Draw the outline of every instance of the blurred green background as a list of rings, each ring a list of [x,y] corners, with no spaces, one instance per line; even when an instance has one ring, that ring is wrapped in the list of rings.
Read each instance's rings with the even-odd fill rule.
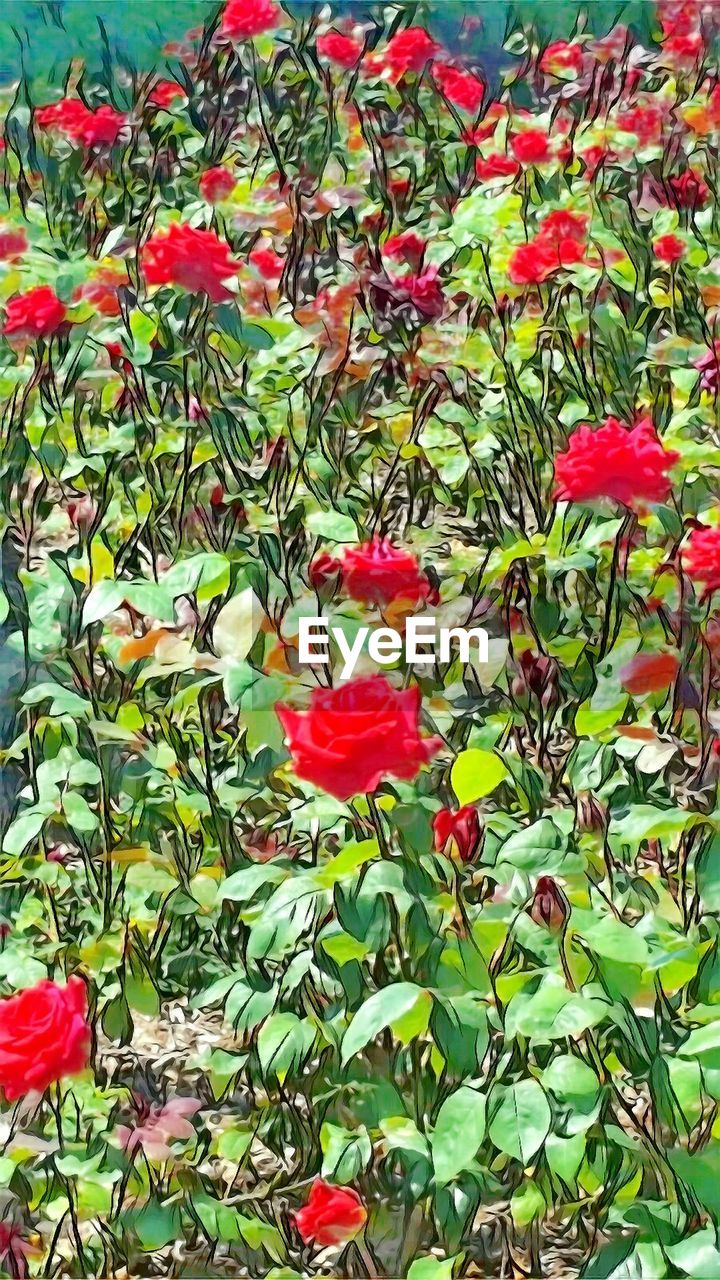
[[[218,9],[217,0],[4,0],[0,25],[0,81],[7,86],[23,77],[37,94],[45,86],[62,86],[71,57],[80,56],[85,60],[90,78],[106,74],[109,64],[129,71],[172,70],[174,60],[161,52],[168,42],[180,40],[187,31],[201,24]],[[633,27],[641,39],[648,39],[654,27],[655,7],[651,0],[558,0],[425,0],[424,4],[410,0],[395,7],[407,9],[410,19],[424,23],[447,48],[480,64],[492,83],[509,56],[501,50],[506,35],[519,23],[533,23],[544,40],[568,37],[583,22],[594,35],[603,35],[619,20]],[[366,0],[336,0],[332,9],[337,16],[355,15],[362,20],[381,7]],[[287,0],[286,9],[298,16],[323,6],[314,0]]]

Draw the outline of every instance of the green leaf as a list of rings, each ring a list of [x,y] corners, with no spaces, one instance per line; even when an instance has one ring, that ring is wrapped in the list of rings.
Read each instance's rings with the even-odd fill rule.
[[[535,1181],[528,1181],[512,1195],[510,1207],[512,1219],[517,1229],[525,1227],[538,1218],[542,1217],[546,1210],[546,1201],[541,1189]]]
[[[542,1146],[550,1128],[551,1118],[550,1108],[543,1087],[535,1079],[526,1079],[507,1086],[501,1086],[498,1090],[499,1102],[492,1114],[489,1127],[489,1134],[495,1145],[502,1151],[527,1166]]]
[[[508,771],[502,760],[494,752],[475,748],[471,748],[460,753],[451,768],[451,784],[460,805],[469,804],[491,793],[508,775]]]
[[[358,541],[358,531],[354,520],[349,516],[336,511],[316,511],[307,516],[305,523],[309,532],[325,540],[341,543],[354,543]]]
[[[372,1143],[364,1125],[353,1131],[327,1122],[322,1125],[320,1136],[323,1159],[321,1176],[331,1182],[343,1185],[353,1182],[369,1164],[372,1157]]]
[[[407,1280],[452,1280],[454,1266],[461,1255],[456,1255],[443,1259],[432,1256],[417,1258],[410,1267],[407,1274]]]
[[[444,1185],[469,1166],[483,1139],[485,1131],[486,1099],[484,1094],[468,1086],[461,1086],[441,1106],[430,1142],[436,1182],[438,1186]]]
[[[218,614],[213,630],[213,647],[220,657],[240,662],[245,658],[250,650],[262,620],[262,611],[251,587],[246,587],[226,603]]]
[[[407,1029],[408,1023],[402,1028],[403,1020],[417,1018],[417,1029],[413,1034],[419,1034],[424,1019],[424,1029],[428,1023],[432,1000],[428,991],[412,983],[404,982],[391,985],[380,990],[370,997],[355,1014],[342,1042],[342,1063],[346,1063],[386,1027]]]
[[[315,1033],[308,1021],[301,1021],[296,1014],[288,1012],[275,1014],[267,1019],[258,1035],[258,1055],[261,1068],[265,1076],[272,1074],[282,1080],[290,1070],[298,1070],[310,1050],[315,1038]]]

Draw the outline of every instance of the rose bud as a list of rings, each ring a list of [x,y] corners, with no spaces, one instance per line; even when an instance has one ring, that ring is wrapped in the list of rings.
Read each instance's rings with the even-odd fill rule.
[[[92,523],[97,512],[97,506],[89,495],[85,494],[77,498],[69,501],[66,505],[66,512],[73,527],[79,530],[86,530]]]
[[[340,561],[326,552],[322,552],[313,558],[309,566],[308,575],[310,583],[317,592],[321,592],[330,587],[333,591],[337,589],[342,579],[342,566]]]
[[[367,1212],[359,1195],[351,1188],[334,1186],[320,1179],[316,1179],[311,1188],[307,1204],[294,1215],[295,1223],[304,1243],[316,1242],[320,1247],[325,1247],[343,1244],[352,1239],[363,1227],[367,1219]]]
[[[538,879],[534,895],[528,910],[529,914],[535,923],[553,931],[561,931],[565,926],[570,914],[570,906],[564,893],[551,876],[543,876]]]
[[[607,829],[607,811],[605,807],[595,796],[587,792],[578,793],[576,801],[576,823],[578,831],[582,833],[596,832],[601,833]]]
[[[433,817],[433,827],[435,850],[443,853],[449,845],[451,853],[455,851],[463,862],[471,861],[478,851],[482,836],[482,829],[477,809],[471,805],[465,805],[456,812],[443,808]]]

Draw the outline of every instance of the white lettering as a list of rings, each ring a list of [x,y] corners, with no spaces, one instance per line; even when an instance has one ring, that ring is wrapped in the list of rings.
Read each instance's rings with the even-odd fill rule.
[[[415,663],[425,665],[430,665],[435,661],[434,654],[429,654],[422,649],[418,649],[418,643],[425,646],[435,639],[435,618],[409,617],[406,624],[406,658],[409,663]]]
[[[481,628],[467,629],[460,627],[456,628],[442,629],[440,633],[440,661],[446,663],[450,662],[452,658],[451,649],[451,639],[457,639],[459,643],[459,658],[464,663],[468,663],[470,659],[470,645],[473,640],[477,640],[478,648],[478,660],[483,663],[488,663],[488,635],[486,630]]]
[[[340,675],[340,679],[349,679],[352,675],[357,661],[362,651],[369,629],[368,627],[360,627],[352,644],[349,644],[342,628],[333,629],[333,637],[339,649],[344,662]]]
[[[368,650],[370,658],[381,665],[389,664],[398,658],[402,650],[402,641],[398,632],[391,628],[379,628],[371,633],[368,645]]]
[[[328,632],[327,619],[322,617],[308,618],[301,617],[299,621],[299,661],[304,664],[308,664],[318,661],[326,664],[329,658],[328,645]],[[322,652],[317,652],[316,645],[322,645]]]

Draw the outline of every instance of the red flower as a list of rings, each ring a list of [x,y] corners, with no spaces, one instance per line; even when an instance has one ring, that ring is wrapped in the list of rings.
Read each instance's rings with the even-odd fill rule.
[[[295,1223],[305,1245],[314,1241],[322,1247],[342,1244],[352,1239],[363,1227],[367,1219],[367,1212],[358,1193],[349,1188],[333,1186],[318,1178],[312,1185],[307,1205],[295,1214]]]
[[[673,36],[663,41],[663,53],[679,61],[695,61],[704,48],[704,42],[702,33],[696,32],[691,34]]]
[[[156,84],[148,97],[148,103],[156,106],[160,108],[165,108],[169,107],[176,97],[186,97],[186,91],[176,81],[170,80],[160,80]]]
[[[231,40],[247,40],[273,29],[278,26],[283,16],[278,6],[271,0],[229,0],[223,11],[220,30],[222,35]]]
[[[437,279],[438,266],[432,265],[427,267],[425,271],[420,274],[411,273],[403,276],[393,276],[389,277],[393,286],[406,294],[410,302],[424,315],[430,318],[438,318],[444,310],[444,297],[440,283]]]
[[[345,590],[351,598],[361,602],[385,606],[399,598],[416,604],[426,599],[431,591],[430,584],[414,556],[406,550],[392,546],[389,539],[380,539],[376,536],[370,542],[345,550],[342,564]]]
[[[617,154],[609,148],[598,145],[594,145],[581,152],[581,156],[585,164],[588,178],[592,178],[595,174],[598,168],[605,162],[611,162],[617,160]]]
[[[28,243],[24,231],[20,230],[0,229],[0,260],[12,261],[22,256],[28,249]]]
[[[311,584],[317,592],[332,584],[338,584],[342,575],[342,565],[339,559],[323,552],[313,558],[309,566],[308,575]]]
[[[701,389],[706,390],[713,394],[717,394],[720,384],[720,339],[716,339],[711,350],[694,362],[694,367],[701,372]]]
[[[31,1091],[45,1092],[49,1085],[85,1069],[89,1060],[90,1030],[86,1020],[87,998],[85,984],[79,977],[71,976],[64,988],[46,979],[18,994],[0,1001],[0,1085],[9,1103]]]
[[[389,238],[382,246],[382,251],[384,256],[398,262],[404,262],[412,266],[417,267],[422,259],[427,245],[426,240],[414,231],[409,230]]]
[[[478,111],[482,103],[485,86],[479,78],[470,72],[444,63],[435,63],[433,67],[433,76],[445,97],[457,107],[474,114]]]
[[[2,331],[7,338],[31,339],[42,337],[48,337],[55,333],[66,319],[66,308],[50,286],[38,286],[9,300],[6,307],[6,316]]]
[[[700,527],[692,530],[687,544],[682,554],[682,566],[692,580],[704,584],[703,598],[709,595],[720,587],[720,527]]]
[[[639,653],[619,671],[620,681],[624,689],[633,696],[665,690],[675,680],[679,666],[678,658],[673,654],[667,653],[663,654]]]
[[[141,255],[144,274],[148,284],[176,284],[191,292],[205,292],[212,301],[218,302],[233,296],[222,283],[236,272],[240,265],[231,257],[229,247],[214,231],[197,229],[185,224],[173,223],[167,231],[156,232],[145,245]]]
[[[499,153],[494,153],[486,158],[478,157],[476,161],[476,174],[479,179],[485,181],[501,177],[515,177],[521,168],[517,161],[506,155]]]
[[[316,44],[318,55],[332,62],[349,70],[356,66],[363,52],[363,46],[361,42],[350,37],[333,30],[318,38]]]
[[[413,779],[422,765],[428,762],[443,744],[440,738],[422,738],[419,733],[420,691],[417,685],[400,691],[392,686],[384,675],[354,678],[335,689],[313,689],[309,712],[302,714],[280,703],[275,708],[286,734],[295,772],[298,777],[310,782],[342,801],[360,793],[373,793],[387,774],[406,780]]]
[[[678,205],[682,208],[694,208],[705,203],[709,195],[709,189],[702,176],[689,167],[679,175],[670,178],[669,183]]]
[[[681,237],[671,233],[659,236],[653,240],[653,250],[658,260],[668,264],[672,264],[680,260],[686,252],[687,246]]]
[[[580,425],[569,438],[567,451],[556,458],[555,473],[557,484],[556,497],[562,500],[586,502],[601,498],[611,498],[629,507],[636,501],[663,502],[668,495],[671,485],[667,472],[680,456],[677,452],[664,449],[649,418],[645,418],[632,427],[627,427],[611,416],[604,425],[594,430],[587,424]]]
[[[471,861],[479,848],[482,832],[478,811],[473,805],[464,805],[456,812],[444,808],[435,814],[433,821],[434,844],[436,851],[443,852],[451,841],[463,862]]]
[[[535,923],[553,931],[559,931],[563,929],[570,914],[570,906],[562,890],[550,876],[543,876],[538,879],[534,895],[528,910],[529,914]]]
[[[282,275],[284,267],[284,259],[271,248],[256,247],[250,252],[248,260],[262,278],[267,281],[278,281]]]
[[[222,166],[216,166],[205,171],[201,176],[199,182],[199,190],[204,199],[210,203],[216,203],[228,197],[236,187],[236,180],[231,171]]]
[[[77,302],[84,299],[91,304],[98,313],[107,316],[117,316],[121,314],[121,310],[118,297],[118,289],[128,284],[128,278],[126,273],[107,267],[99,270],[94,278],[74,290],[73,295],[73,301]]]
[[[540,60],[540,68],[544,73],[560,77],[566,72],[581,73],[583,65],[584,55],[582,46],[578,43],[574,42],[556,41],[547,46]]]
[[[425,66],[434,56],[440,47],[422,27],[410,27],[400,31],[390,39],[381,56],[384,63],[398,79],[408,71],[421,72]]]
[[[569,266],[584,259],[585,247],[574,238],[560,239],[556,244],[549,238],[538,237],[534,240],[514,250],[508,267],[508,274],[511,281],[519,285],[541,283],[560,268]]]
[[[35,112],[35,119],[40,129],[56,129],[67,136],[70,140],[86,148],[100,144],[113,145],[127,120],[126,116],[105,105],[92,112],[80,99],[66,98],[57,103],[40,109]]]
[[[510,141],[513,154],[517,161],[525,165],[535,165],[545,162],[551,158],[549,140],[546,134],[540,129],[528,129],[512,136]]]
[[[660,108],[654,105],[648,105],[640,104],[623,112],[617,119],[618,128],[626,132],[635,134],[641,146],[646,146],[656,143],[661,137],[663,125],[663,118]]]
[[[568,210],[558,209],[545,216],[540,222],[539,226],[538,239],[559,246],[567,240],[571,240],[583,243],[586,238],[588,217]]]

